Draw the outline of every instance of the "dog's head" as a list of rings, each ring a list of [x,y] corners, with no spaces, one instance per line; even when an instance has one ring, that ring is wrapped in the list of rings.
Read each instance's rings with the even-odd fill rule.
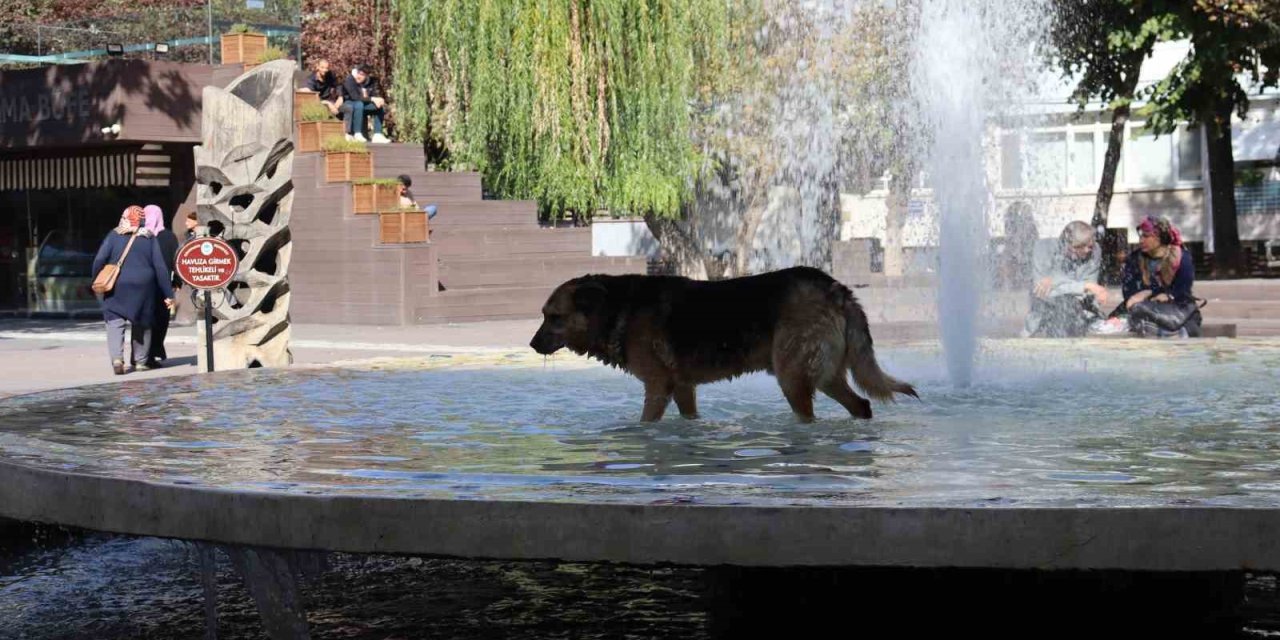
[[[538,354],[549,355],[564,347],[580,354],[587,352],[593,334],[597,329],[599,313],[605,305],[608,291],[600,277],[586,276],[565,282],[550,295],[542,310],[544,320],[529,344]]]

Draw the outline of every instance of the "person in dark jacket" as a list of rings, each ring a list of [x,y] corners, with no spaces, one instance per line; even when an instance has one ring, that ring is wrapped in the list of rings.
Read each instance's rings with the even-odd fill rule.
[[[341,89],[343,101],[341,109],[346,116],[346,131],[348,140],[364,141],[365,118],[371,120],[372,132],[369,142],[384,144],[391,141],[382,134],[383,119],[386,104],[377,81],[369,75],[367,67],[361,65],[352,70],[351,74],[344,79]]]
[[[339,115],[343,100],[336,75],[330,69],[329,61],[320,58],[314,65],[313,70],[308,76],[307,89],[318,94],[321,103],[325,105],[334,117]]]
[[[173,293],[168,269],[154,238],[142,225],[145,214],[140,206],[129,206],[122,215],[118,226],[107,234],[96,255],[92,267],[92,273],[97,274],[109,263],[119,265],[119,274],[112,290],[102,297],[104,319],[107,327],[108,349],[114,372],[118,375],[125,373],[123,349],[125,323],[130,324],[132,340],[132,359],[136,368],[149,369],[146,359],[149,351],[150,327],[154,318],[157,293],[162,297],[164,306],[173,305]]]
[[[144,228],[154,236],[156,244],[167,268],[167,272],[171,285],[176,289],[179,283],[175,275],[175,265],[179,242],[176,235],[165,227],[161,208],[155,205],[147,205],[144,209]],[[148,367],[157,368],[168,358],[164,344],[171,318],[170,309],[167,305],[156,305],[147,362]]]
[[[181,279],[175,276],[174,282],[175,290],[175,305],[174,312],[171,317],[171,326],[193,326],[196,320],[194,296],[196,292],[184,284]],[[183,230],[180,242],[182,246],[195,238],[198,225],[197,213],[192,209],[175,217],[172,225],[175,232],[179,229]]]
[[[1126,260],[1122,278],[1122,287],[1125,311],[1144,301],[1186,303],[1194,303],[1192,292],[1194,281],[1194,262],[1191,254],[1183,245],[1180,232],[1167,218],[1154,218],[1147,215],[1138,226],[1139,246]],[[1201,315],[1197,310],[1178,335],[1196,337],[1200,335]],[[1170,334],[1161,330],[1155,330],[1156,335],[1163,337]]]

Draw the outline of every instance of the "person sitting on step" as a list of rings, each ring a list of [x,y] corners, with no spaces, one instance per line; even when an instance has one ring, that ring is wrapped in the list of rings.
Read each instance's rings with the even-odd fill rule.
[[[438,210],[436,205],[428,205],[424,207],[419,205],[410,190],[412,183],[411,177],[406,174],[402,174],[396,177],[399,183],[397,187],[397,193],[399,200],[399,206],[403,208],[417,208],[422,210],[428,214],[428,221],[434,218]]]
[[[366,118],[371,121],[372,134],[368,141],[380,144],[385,144],[391,141],[383,135],[383,119],[386,103],[376,79],[369,74],[367,65],[359,65],[352,70],[349,76],[344,79],[341,88],[341,95],[343,99],[341,110],[345,115],[347,140],[366,141],[364,134]]]
[[[1085,222],[1073,221],[1064,228],[1057,239],[1037,242],[1032,257],[1032,293],[1031,306],[1024,322],[1023,336],[1076,337],[1085,335],[1095,321],[1100,319],[1099,305],[1105,304],[1108,296],[1106,289],[1097,283],[1101,262],[1101,253],[1096,243],[1094,230]]]
[[[1116,309],[1120,315],[1133,310],[1135,306],[1147,301],[1180,305],[1190,305],[1195,308],[1183,326],[1176,331],[1169,331],[1130,316],[1130,329],[1138,334],[1159,337],[1201,337],[1202,317],[1192,292],[1195,277],[1193,256],[1183,243],[1180,230],[1167,218],[1147,216],[1138,224],[1139,244],[1126,261],[1122,275],[1123,309]]]
[[[336,76],[330,69],[329,61],[320,58],[313,66],[313,70],[308,76],[306,89],[317,94],[322,104],[335,116],[339,116],[343,102],[343,98],[340,93]]]

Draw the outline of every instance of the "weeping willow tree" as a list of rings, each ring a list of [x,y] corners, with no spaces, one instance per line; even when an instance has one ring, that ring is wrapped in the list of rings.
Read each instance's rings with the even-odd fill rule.
[[[599,208],[653,218],[678,218],[689,199],[702,158],[692,139],[692,122],[698,101],[715,92],[716,71],[726,64],[729,1],[723,0],[394,0],[398,17],[396,100],[402,138],[420,139],[445,152],[444,167],[481,171],[489,189],[504,198],[534,198],[548,215],[588,217]]]
[[[708,158],[699,177],[697,198],[681,227],[696,237],[695,243],[710,247],[700,269],[686,269],[686,274],[726,277],[797,263],[829,268],[833,243],[839,238],[842,214],[841,193],[871,191],[885,174],[912,176],[921,137],[909,82],[918,0],[832,0],[821,3],[803,3],[792,0],[760,0],[748,6],[741,2],[729,22],[729,63],[716,71],[718,82],[707,85],[714,95],[701,103],[715,105],[697,115],[697,136]],[[910,179],[896,179],[890,184],[910,184]]]

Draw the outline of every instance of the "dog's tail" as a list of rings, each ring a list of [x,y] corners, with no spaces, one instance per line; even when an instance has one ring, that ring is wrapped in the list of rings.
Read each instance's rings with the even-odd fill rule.
[[[876,359],[866,314],[850,290],[837,282],[834,287],[841,302],[845,317],[846,361],[855,382],[869,397],[882,401],[894,401],[894,392],[918,398],[919,397],[913,386],[886,374],[880,367]]]

